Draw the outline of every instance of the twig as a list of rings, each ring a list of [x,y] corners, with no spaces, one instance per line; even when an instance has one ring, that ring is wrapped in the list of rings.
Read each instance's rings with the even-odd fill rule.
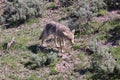
[[[13,37],[7,44],[7,48],[8,50],[15,41],[15,38]]]

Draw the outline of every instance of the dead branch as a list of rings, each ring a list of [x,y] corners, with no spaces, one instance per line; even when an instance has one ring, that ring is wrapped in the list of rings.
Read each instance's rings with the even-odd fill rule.
[[[8,50],[15,41],[15,38],[13,37],[7,44],[7,48]]]

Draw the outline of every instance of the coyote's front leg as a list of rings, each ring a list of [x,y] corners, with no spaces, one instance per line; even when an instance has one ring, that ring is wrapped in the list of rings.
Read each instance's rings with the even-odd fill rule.
[[[60,52],[63,53],[65,51],[63,50],[65,46],[65,41],[62,39],[59,40],[60,46]]]
[[[39,45],[44,46],[44,40],[46,39],[41,39],[41,44]]]
[[[57,36],[54,36],[54,42],[56,47],[59,47],[57,39]]]

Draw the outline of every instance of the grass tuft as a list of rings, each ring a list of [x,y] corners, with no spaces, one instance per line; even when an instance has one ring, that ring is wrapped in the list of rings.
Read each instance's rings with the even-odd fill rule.
[[[73,45],[73,49],[75,50],[80,49],[80,45],[76,43]]]

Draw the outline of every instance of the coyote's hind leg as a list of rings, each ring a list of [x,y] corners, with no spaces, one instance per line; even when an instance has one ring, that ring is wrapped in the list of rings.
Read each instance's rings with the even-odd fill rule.
[[[60,52],[63,53],[64,52],[63,48],[65,46],[61,43],[63,43],[63,39],[61,39],[59,40],[60,46]]]

